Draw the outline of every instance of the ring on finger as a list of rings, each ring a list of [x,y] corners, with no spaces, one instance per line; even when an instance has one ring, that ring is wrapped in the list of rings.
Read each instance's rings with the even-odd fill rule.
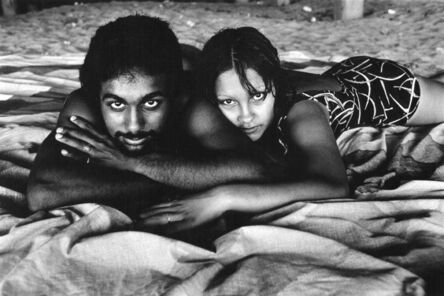
[[[91,150],[91,146],[86,144],[86,145],[83,146],[83,150],[87,152],[90,152]]]
[[[171,219],[170,215],[167,215],[167,223],[170,224],[171,223]]]

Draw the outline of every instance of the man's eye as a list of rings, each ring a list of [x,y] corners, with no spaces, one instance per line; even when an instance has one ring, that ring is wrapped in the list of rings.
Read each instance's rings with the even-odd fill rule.
[[[157,100],[149,100],[145,102],[144,105],[145,108],[152,109],[158,106],[160,102]]]
[[[255,94],[252,97],[253,100],[256,101],[263,101],[261,100],[265,99],[267,93],[265,92],[259,92]]]
[[[116,110],[120,110],[124,108],[126,106],[123,103],[115,101],[115,102],[110,103],[109,105],[112,109]]]

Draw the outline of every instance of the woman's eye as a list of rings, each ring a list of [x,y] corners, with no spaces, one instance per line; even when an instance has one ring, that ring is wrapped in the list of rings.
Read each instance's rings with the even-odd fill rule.
[[[109,104],[111,108],[115,110],[119,110],[123,109],[125,105],[123,103],[115,101],[116,102],[113,102]]]
[[[252,97],[253,100],[255,101],[259,101],[263,100],[266,96],[266,92],[259,92],[255,94]]]
[[[144,105],[145,108],[152,109],[158,106],[160,102],[157,100],[149,100],[145,102]]]
[[[235,101],[232,99],[223,99],[225,100],[221,100],[220,99],[219,104],[227,106],[231,106],[235,105]]]

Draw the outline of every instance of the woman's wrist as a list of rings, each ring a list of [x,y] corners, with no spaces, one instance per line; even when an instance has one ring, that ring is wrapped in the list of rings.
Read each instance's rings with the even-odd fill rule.
[[[213,189],[211,189],[212,193],[218,200],[218,206],[219,204],[221,210],[220,214],[222,215],[229,211],[234,211],[236,208],[236,194],[234,189],[234,185],[225,185],[223,186],[219,186]]]

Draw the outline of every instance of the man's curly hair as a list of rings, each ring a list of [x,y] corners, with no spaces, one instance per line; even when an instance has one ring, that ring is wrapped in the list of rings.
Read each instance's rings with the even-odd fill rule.
[[[99,96],[102,83],[122,75],[132,75],[133,71],[138,71],[146,75],[153,75],[166,74],[168,94],[175,96],[180,91],[182,71],[182,61],[180,45],[176,36],[170,28],[168,23],[158,18],[139,15],[134,15],[120,18],[99,28],[90,43],[84,62],[80,70],[80,81],[83,89],[95,98]]]

